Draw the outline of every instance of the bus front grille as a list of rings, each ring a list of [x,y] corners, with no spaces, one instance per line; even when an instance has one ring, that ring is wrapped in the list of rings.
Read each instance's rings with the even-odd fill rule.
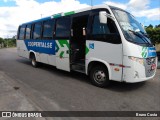
[[[150,58],[145,59],[145,60],[144,64],[145,62],[144,66],[145,64],[145,69],[146,77],[150,77],[153,76],[156,70],[156,68],[153,69],[153,68],[156,64],[156,58],[154,57]]]

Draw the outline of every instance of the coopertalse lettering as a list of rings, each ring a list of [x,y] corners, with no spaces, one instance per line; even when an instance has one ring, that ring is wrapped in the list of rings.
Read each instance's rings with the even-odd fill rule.
[[[48,48],[52,48],[52,43],[50,42],[28,42],[28,46],[33,47],[39,47]]]

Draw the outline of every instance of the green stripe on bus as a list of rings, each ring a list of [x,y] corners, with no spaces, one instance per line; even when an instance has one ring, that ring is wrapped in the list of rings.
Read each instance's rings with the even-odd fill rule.
[[[142,51],[146,51],[147,49],[147,47],[142,47]]]
[[[61,58],[63,58],[64,52],[65,51],[61,51],[60,55],[58,56]]]
[[[148,53],[147,48],[148,47],[142,47],[142,53],[141,54],[143,58],[146,58]]]
[[[61,13],[53,15],[53,18],[56,18],[61,17]]]
[[[60,40],[58,41],[61,47],[64,47],[65,44],[69,49],[69,44],[67,40]]]
[[[89,49],[86,45],[85,54],[86,55],[87,55],[89,51]]]
[[[67,47],[68,51],[69,49],[69,42],[66,40],[57,40],[56,43],[56,52],[60,52],[58,53],[60,58],[63,58],[65,53],[65,50],[64,52],[63,47]],[[68,52],[67,54],[69,54]],[[62,49],[61,50],[61,48],[62,48]]]
[[[64,16],[75,14],[75,12],[73,11],[69,12],[64,13]]]

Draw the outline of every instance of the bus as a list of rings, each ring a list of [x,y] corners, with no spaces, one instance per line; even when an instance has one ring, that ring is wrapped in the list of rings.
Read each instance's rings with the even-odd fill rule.
[[[18,55],[25,58],[30,59],[33,67],[37,67],[39,63],[43,63],[48,64],[54,66],[58,69],[70,72],[75,71],[83,73],[89,76],[90,79],[93,84],[99,87],[104,87],[110,84],[110,80],[112,80],[121,82],[134,83],[148,80],[153,78],[156,72],[157,64],[157,58],[155,46],[151,42],[146,32],[140,23],[136,20],[134,16],[128,12],[122,9],[104,4],[105,5],[100,5],[94,6],[79,10],[55,14],[48,17],[25,23],[21,24],[18,29],[17,40],[17,47]]]

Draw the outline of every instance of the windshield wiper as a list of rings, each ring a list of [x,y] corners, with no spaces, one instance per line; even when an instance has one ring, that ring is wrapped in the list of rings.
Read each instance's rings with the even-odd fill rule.
[[[148,43],[154,45],[150,42],[149,38],[150,39],[147,33],[145,33],[141,31],[139,31],[145,38],[145,39]]]
[[[141,34],[148,38],[150,37],[147,35],[148,34],[141,31],[139,31]]]
[[[148,42],[148,40],[147,40],[143,37],[144,36],[135,31],[128,29],[128,31],[130,31],[134,34],[140,38],[146,43],[147,42],[147,44],[151,44]]]

